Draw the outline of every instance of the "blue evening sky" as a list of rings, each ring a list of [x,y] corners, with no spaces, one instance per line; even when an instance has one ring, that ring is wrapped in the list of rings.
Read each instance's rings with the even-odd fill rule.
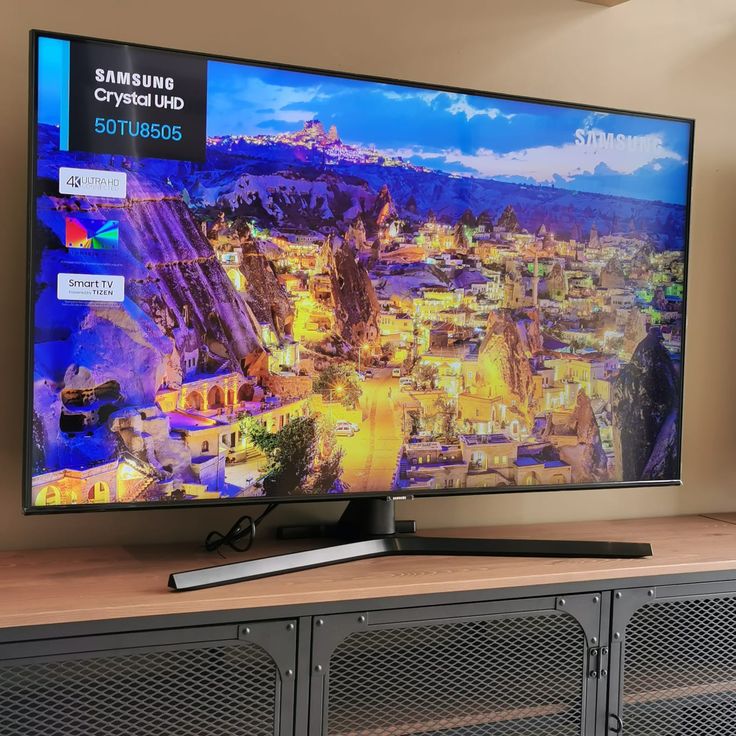
[[[359,145],[370,145],[418,164],[445,171],[510,181],[542,183],[576,189],[684,204],[687,186],[689,125],[679,122],[628,115],[604,114],[582,109],[472,95],[452,94],[433,90],[212,61],[208,66],[208,135],[269,134],[300,130],[305,120],[318,119],[326,126],[335,125],[343,142]],[[581,156],[583,147],[575,147],[575,131],[580,129],[636,136],[657,137],[662,145],[651,154],[632,155],[616,151],[602,151],[596,156]]]

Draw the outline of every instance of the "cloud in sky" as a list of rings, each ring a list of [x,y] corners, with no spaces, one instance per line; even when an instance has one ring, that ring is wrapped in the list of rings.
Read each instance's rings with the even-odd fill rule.
[[[602,164],[612,171],[623,174],[632,174],[644,166],[662,159],[672,159],[679,162],[684,161],[680,154],[661,145],[661,137],[655,134],[639,137],[637,145],[625,146],[619,149],[614,146],[592,145],[580,145],[574,142],[558,146],[537,146],[501,154],[487,148],[480,148],[473,155],[464,154],[457,150],[447,151],[445,157],[449,163],[460,163],[486,177],[513,176],[523,177],[542,183],[554,181],[556,176],[568,180],[584,173],[592,173]],[[593,129],[593,133],[605,135],[604,131]]]
[[[496,107],[477,107],[472,105],[467,95],[461,94],[448,94],[447,97],[451,100],[451,104],[445,110],[452,115],[463,114],[468,121],[477,116],[485,116],[493,120],[500,117],[510,120],[516,117],[514,113],[504,114],[501,110]]]
[[[387,85],[381,85],[387,88],[381,90],[381,92],[386,99],[402,102],[411,99],[418,99],[430,106],[438,97],[444,93],[440,91],[409,91],[403,88],[401,92],[396,91]]]
[[[492,120],[500,117],[509,120],[515,117],[514,113],[504,113],[496,106],[473,105],[469,96],[461,93],[453,93],[442,91],[409,91],[403,90],[399,92],[392,89],[386,89],[381,92],[386,99],[398,102],[405,102],[410,99],[419,100],[438,111],[442,110],[451,115],[464,115],[468,121],[477,116],[484,116]],[[480,98],[485,102],[485,98]]]

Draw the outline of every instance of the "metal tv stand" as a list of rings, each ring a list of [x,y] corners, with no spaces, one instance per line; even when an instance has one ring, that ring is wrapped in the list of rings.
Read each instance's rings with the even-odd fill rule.
[[[611,558],[640,558],[652,555],[651,545],[647,543],[590,541],[505,539],[415,536],[416,524],[412,521],[395,520],[393,499],[389,498],[352,499],[339,521],[335,525],[293,526],[280,529],[277,536],[282,539],[298,539],[314,537],[337,539],[341,542],[331,546],[174,573],[169,576],[168,587],[175,591],[196,590],[356,560],[397,555],[486,556]]]

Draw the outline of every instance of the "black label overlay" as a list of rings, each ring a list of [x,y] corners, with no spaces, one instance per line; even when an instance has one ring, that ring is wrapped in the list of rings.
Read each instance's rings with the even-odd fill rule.
[[[71,41],[70,54],[69,105],[69,149],[97,153],[118,153],[140,158],[160,158],[195,161],[204,161],[206,146],[206,82],[207,62],[205,58],[179,53],[150,50],[121,45]]]

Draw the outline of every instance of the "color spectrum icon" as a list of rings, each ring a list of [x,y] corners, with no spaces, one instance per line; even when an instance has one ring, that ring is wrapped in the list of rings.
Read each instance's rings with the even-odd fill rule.
[[[102,250],[116,249],[118,245],[119,233],[119,222],[115,220],[96,220],[68,217],[65,220],[65,243],[67,248],[76,248]]]

